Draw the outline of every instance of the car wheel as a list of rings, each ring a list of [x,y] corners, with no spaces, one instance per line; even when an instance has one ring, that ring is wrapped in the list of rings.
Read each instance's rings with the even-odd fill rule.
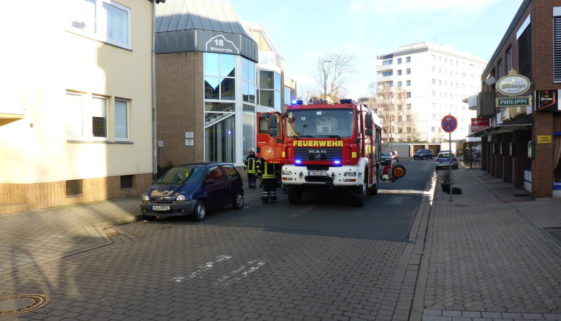
[[[233,208],[238,210],[242,208],[243,208],[244,202],[244,198],[242,193],[240,192],[238,192],[232,202],[232,204]]]
[[[206,215],[206,206],[204,201],[199,199],[195,205],[194,211],[192,215],[193,219],[197,221],[201,221],[205,219]]]

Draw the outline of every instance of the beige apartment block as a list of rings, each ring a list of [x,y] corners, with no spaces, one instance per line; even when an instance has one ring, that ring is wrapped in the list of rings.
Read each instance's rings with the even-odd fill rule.
[[[152,84],[151,68],[153,2],[146,0],[94,0],[48,1],[33,0],[29,1],[11,1],[4,4],[0,17],[5,44],[0,65],[0,92],[3,98],[0,111],[0,214],[129,196],[139,195],[152,179]]]

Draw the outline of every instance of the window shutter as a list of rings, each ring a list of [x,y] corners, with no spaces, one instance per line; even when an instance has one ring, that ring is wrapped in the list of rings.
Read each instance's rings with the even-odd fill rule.
[[[561,82],[561,16],[557,17],[554,17],[554,39],[553,60],[553,72],[554,82]]]

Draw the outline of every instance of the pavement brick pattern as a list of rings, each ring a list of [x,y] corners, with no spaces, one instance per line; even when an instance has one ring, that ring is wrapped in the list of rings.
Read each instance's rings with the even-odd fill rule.
[[[453,175],[463,191],[462,195],[453,195],[453,202],[448,201],[449,195],[437,190],[435,205],[431,213],[431,221],[428,233],[429,263],[424,305],[426,309],[423,314],[422,321],[519,320],[561,320],[561,248],[549,240],[537,222],[532,224],[532,207],[541,209],[534,212],[542,225],[558,221],[561,211],[555,211],[553,206],[538,206],[537,202],[525,203],[506,202],[498,199],[468,170],[458,170]]]
[[[122,232],[134,238],[92,251],[69,255],[64,259],[37,265],[27,265],[0,277],[0,295],[12,293],[42,293],[54,298],[49,305],[31,313],[20,316],[17,320],[345,320],[377,320],[379,311],[383,309],[382,303],[406,243],[271,232],[256,228],[236,228],[205,225],[158,222],[147,223],[139,222],[118,227]],[[75,249],[67,247],[68,253],[76,253]]]
[[[22,266],[31,265],[36,265],[40,262],[52,259],[57,259],[70,254],[67,249],[71,248],[75,253],[112,244],[103,234],[104,227],[103,222],[121,223],[134,221],[138,212],[138,199],[121,199],[108,202],[102,202],[70,207],[4,215],[0,216],[0,275]]]

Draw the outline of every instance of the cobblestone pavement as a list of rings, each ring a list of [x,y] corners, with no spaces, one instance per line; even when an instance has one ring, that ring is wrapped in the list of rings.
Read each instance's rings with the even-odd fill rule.
[[[418,220],[414,221],[410,242],[339,237],[301,233],[277,232],[257,227],[239,227],[196,224],[188,221],[168,220],[117,225],[121,222],[133,222],[137,213],[138,200],[115,200],[108,202],[4,216],[0,216],[1,243],[0,254],[9,259],[0,261],[0,295],[31,293],[48,295],[52,300],[49,304],[35,311],[16,316],[2,316],[2,302],[0,302],[0,320],[306,320],[353,320],[408,321],[420,259],[419,246],[414,240],[423,236],[423,227]],[[428,213],[427,200],[421,208]],[[20,246],[13,244],[18,239]]]
[[[428,261],[427,268],[421,273],[421,277],[426,277],[426,286],[423,290],[424,300],[422,321],[526,320],[561,320],[561,246],[543,228],[561,227],[561,204],[560,200],[529,201],[522,191],[514,190],[510,185],[488,175],[480,170],[463,170],[453,171],[453,179],[464,192],[460,195],[454,195],[450,202],[449,195],[436,190],[435,201],[431,214],[427,240],[428,254],[424,259]]]
[[[1,278],[2,292],[43,293],[54,298],[52,303],[36,312],[23,315],[17,320],[344,320],[376,320],[383,307],[384,296],[406,243],[266,232],[257,228],[239,228],[195,225],[145,224],[139,222],[121,227],[127,234],[141,235],[140,238],[72,256],[45,264],[23,268]],[[68,248],[69,253],[75,253],[74,249]]]

